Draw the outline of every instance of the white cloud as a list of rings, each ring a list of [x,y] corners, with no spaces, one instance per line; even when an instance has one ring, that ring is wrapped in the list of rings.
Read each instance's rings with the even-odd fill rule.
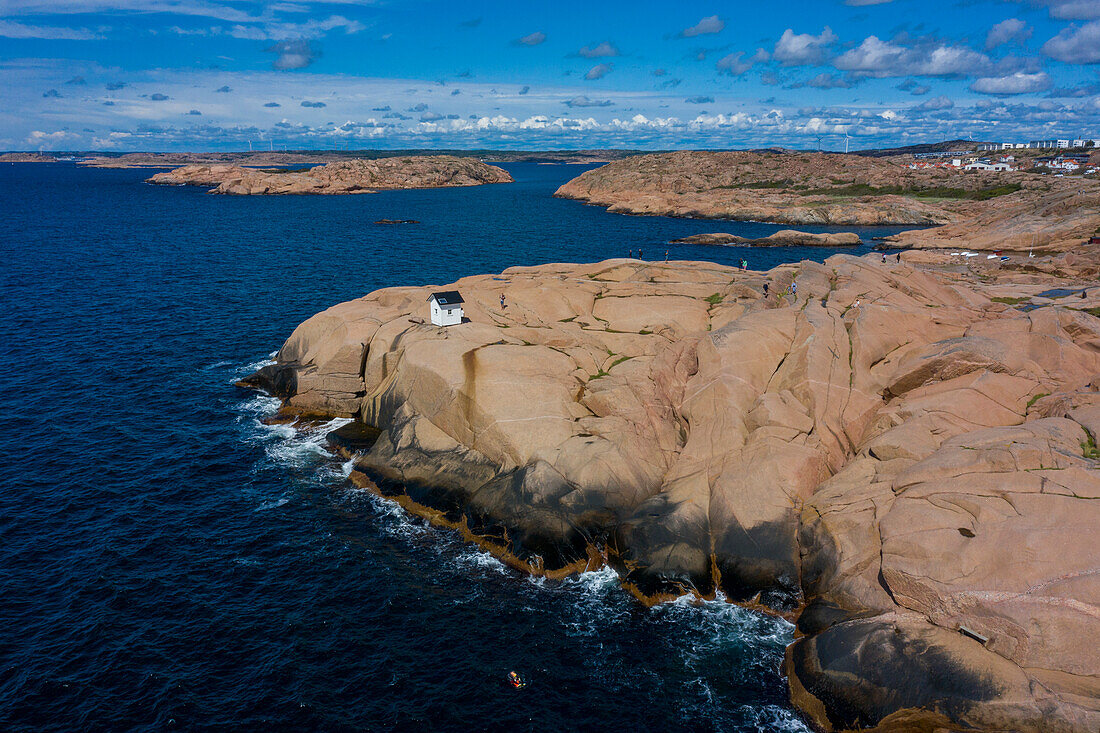
[[[874,77],[919,76],[964,77],[989,71],[993,65],[990,59],[983,54],[963,46],[951,46],[938,42],[922,41],[913,46],[882,40],[873,35],[867,37],[859,46],[846,52],[835,59],[833,64],[839,69]]]
[[[513,43],[517,45],[530,46],[539,45],[546,41],[547,37],[546,34],[540,31],[537,31],[517,39]]]
[[[1031,30],[1025,22],[1015,18],[1009,18],[994,25],[987,34],[985,48],[989,50],[1014,40],[1022,42],[1031,36]]]
[[[712,15],[701,19],[698,23],[681,31],[678,37],[685,38],[720,33],[725,27],[725,22],[717,15]]]
[[[28,25],[13,21],[0,19],[0,37],[23,39],[31,38],[57,40],[90,40],[102,38],[102,36],[86,29]]]
[[[275,70],[289,70],[300,69],[310,65],[319,56],[319,51],[309,42],[304,39],[278,41],[264,50],[276,54],[276,58],[272,65]]]
[[[1032,0],[1037,4],[1047,6],[1051,17],[1063,20],[1089,20],[1100,19],[1100,4],[1093,0]]]
[[[940,111],[954,108],[955,104],[949,97],[942,95],[927,100],[920,104],[915,106],[914,109],[922,111]]]
[[[605,41],[593,46],[587,46],[583,47],[578,51],[578,55],[585,58],[615,57],[620,55],[619,50],[611,42]]]
[[[1063,62],[1073,64],[1093,64],[1100,63],[1100,21],[1094,21],[1079,27],[1072,26],[1064,29],[1056,36],[1047,41],[1042,47],[1042,51],[1049,56]]]
[[[769,58],[769,54],[763,49],[758,49],[752,56],[745,60],[742,60],[743,52],[732,53],[719,60],[716,64],[716,69],[721,73],[728,74],[732,76],[740,76],[750,69],[757,63],[761,63],[766,62]]]
[[[816,36],[809,34],[796,34],[789,28],[784,32],[776,44],[772,57],[786,66],[818,64],[824,61],[827,47],[836,42],[839,38],[826,25],[822,32]]]
[[[584,77],[587,80],[597,80],[602,78],[613,70],[613,65],[608,63],[602,63],[594,66],[588,70]]]
[[[1008,76],[979,78],[972,83],[969,88],[973,91],[986,94],[999,95],[1010,95],[1041,92],[1050,88],[1052,84],[1050,77],[1044,72],[1030,74],[1018,72]]]

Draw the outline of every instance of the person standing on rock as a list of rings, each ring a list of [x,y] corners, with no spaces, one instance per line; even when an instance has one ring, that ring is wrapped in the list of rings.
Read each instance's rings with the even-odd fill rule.
[[[664,261],[667,263],[669,258],[669,250],[667,249],[666,248],[665,259]]]
[[[763,294],[765,298],[767,298],[769,294],[769,283],[764,281],[763,286]]]
[[[882,254],[882,258],[881,262],[885,264],[887,260],[887,255],[884,251]]]
[[[639,248],[637,257],[639,260],[643,260],[644,259],[641,248],[640,250]]]
[[[500,299],[500,306],[503,311],[506,308],[505,299],[505,294],[501,292]]]
[[[633,259],[634,258],[633,251],[631,248],[629,251],[628,249],[628,257],[629,259]]]

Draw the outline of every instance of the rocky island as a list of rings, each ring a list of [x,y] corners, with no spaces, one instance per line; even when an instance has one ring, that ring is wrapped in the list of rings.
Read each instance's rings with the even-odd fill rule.
[[[773,222],[788,225],[914,225],[934,228],[898,234],[888,240],[891,246],[910,248],[966,247],[976,249],[1058,252],[1077,246],[1100,228],[1100,182],[1082,177],[1065,178],[1021,172],[964,172],[939,168],[915,170],[906,167],[901,159],[774,150],[725,152],[691,151],[634,156],[586,172],[561,186],[554,195],[606,207],[615,213]]]
[[[248,168],[236,165],[187,165],[167,172],[157,173],[148,179],[149,183],[165,185],[194,185],[211,187],[209,193],[235,195],[320,194],[333,195],[367,193],[388,189],[436,188],[512,182],[512,177],[503,169],[469,158],[440,155],[387,157],[372,160],[358,159],[333,162],[304,169],[290,170]]]
[[[1095,541],[1100,519],[1100,288],[1092,287],[1100,262],[1094,255],[1037,258],[1017,267],[907,251],[898,262],[844,255],[751,273],[708,263],[618,261],[516,268],[447,285],[465,298],[466,322],[443,329],[425,322],[428,287],[387,288],[321,312],[298,326],[270,365],[241,383],[282,397],[284,414],[304,419],[355,418],[331,439],[353,462],[352,480],[461,535],[527,572],[557,577],[610,563],[627,589],[648,605],[685,594],[728,599],[788,616],[799,629],[785,659],[792,700],[820,730],[933,731],[937,730],[1094,731],[1100,724],[1100,544]]]
[[[862,242],[857,234],[849,232],[827,233],[813,233],[790,230],[780,230],[766,237],[756,238],[748,238],[727,233],[703,233],[672,240],[672,243],[679,243],[709,245],[771,246],[809,246],[832,247],[857,246]]]

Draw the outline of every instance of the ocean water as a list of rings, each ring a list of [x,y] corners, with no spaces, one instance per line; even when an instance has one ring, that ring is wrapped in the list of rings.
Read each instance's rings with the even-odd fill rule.
[[[622,591],[609,570],[557,582],[523,576],[346,481],[347,468],[325,450],[326,425],[305,430],[262,424],[278,403],[232,385],[270,357],[298,322],[330,305],[387,285],[437,283],[518,264],[600,260],[640,248],[661,259],[668,239],[709,230],[765,235],[777,226],[617,216],[549,195],[583,167],[508,164],[518,183],[469,189],[393,192],[353,197],[213,197],[193,188],[155,187],[141,183],[150,171],[85,169],[69,164],[1,165],[0,338],[6,357],[0,384],[0,730],[520,730],[665,729],[741,731],[806,730],[789,705],[779,668],[791,625],[720,602],[678,602],[645,611]],[[821,259],[832,251],[673,246],[670,256],[764,267],[802,257]],[[529,686],[517,692],[505,682],[510,669],[524,674]],[[417,225],[375,226],[378,218],[418,219]]]

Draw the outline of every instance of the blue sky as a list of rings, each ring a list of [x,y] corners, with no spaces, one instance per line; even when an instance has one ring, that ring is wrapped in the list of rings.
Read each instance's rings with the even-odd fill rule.
[[[544,149],[616,147],[677,148],[777,146],[840,149],[901,145],[951,138],[1018,140],[1073,136],[1100,137],[1100,0],[826,0],[766,3],[680,2],[357,0],[257,2],[246,0],[0,0],[0,150],[237,150],[255,148],[395,148],[418,147]]]

